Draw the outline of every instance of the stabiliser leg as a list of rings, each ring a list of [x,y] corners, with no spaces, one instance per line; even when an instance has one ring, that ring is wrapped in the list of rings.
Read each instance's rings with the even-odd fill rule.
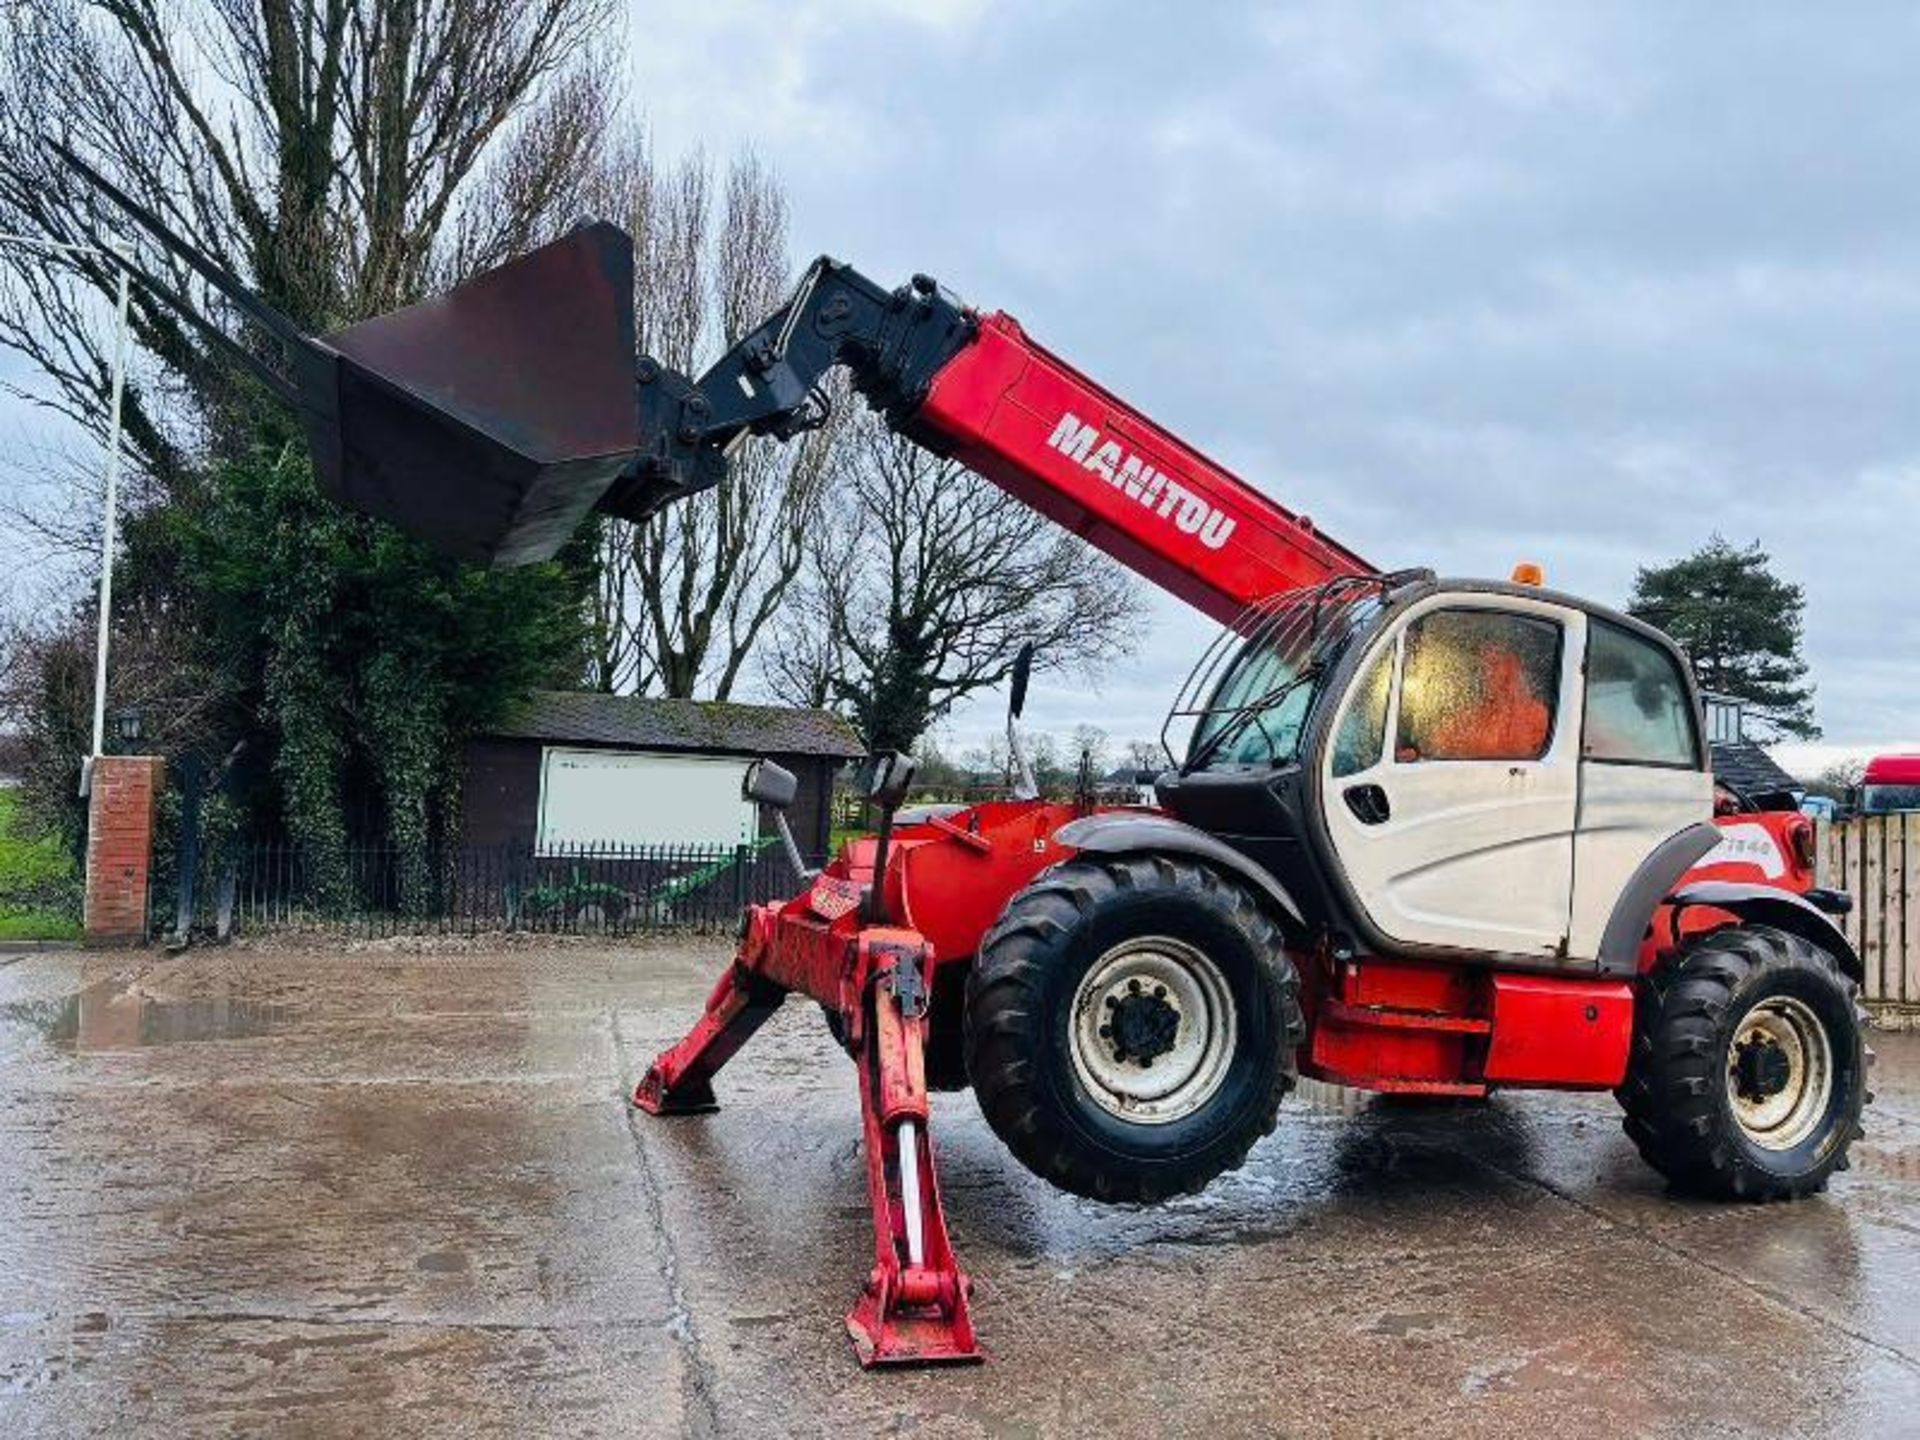
[[[858,938],[860,969],[868,978],[863,1030],[854,1051],[860,1074],[864,1148],[875,1239],[875,1265],[862,1296],[847,1316],[847,1328],[863,1367],[976,1362],[984,1358],[977,1344],[969,1312],[970,1284],[953,1255],[944,1218],[928,1124],[929,1110],[924,1068],[927,991],[924,979],[932,957],[923,940],[911,931],[867,930]]]
[[[632,1096],[635,1107],[660,1116],[715,1110],[712,1078],[793,991],[814,996],[841,1014],[859,1075],[865,1159],[875,1242],[875,1262],[864,1291],[845,1320],[859,1360],[866,1367],[973,1362],[982,1359],[969,1314],[969,1279],[960,1271],[949,1243],[928,1129],[929,1109],[924,1063],[931,948],[916,931],[879,926],[835,932],[813,925],[782,927],[770,909],[752,912],[740,953],[711,993],[702,1016],[685,1038],[654,1061]]]
[[[724,974],[709,997],[702,1017],[679,1043],[656,1058],[636,1088],[632,1101],[637,1108],[655,1115],[695,1114],[717,1110],[711,1079],[779,1007],[788,991],[737,961]]]

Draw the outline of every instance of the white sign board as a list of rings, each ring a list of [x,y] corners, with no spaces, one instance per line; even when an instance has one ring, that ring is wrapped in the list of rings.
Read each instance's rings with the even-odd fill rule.
[[[733,846],[753,839],[757,828],[753,807],[739,793],[748,761],[734,759],[548,747],[543,751],[537,844],[542,854],[565,848],[601,846]]]

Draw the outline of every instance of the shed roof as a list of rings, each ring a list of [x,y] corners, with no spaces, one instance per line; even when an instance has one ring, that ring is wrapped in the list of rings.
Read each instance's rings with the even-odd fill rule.
[[[827,710],[652,697],[623,696],[594,692],[537,691],[485,733],[500,737],[607,745],[643,749],[696,751],[764,755],[792,754],[845,758],[863,757],[865,748],[847,721]]]
[[[1799,791],[1806,788],[1774,761],[1759,744],[1744,741],[1715,741],[1710,743],[1711,768],[1715,778],[1741,794],[1754,795],[1787,790]]]

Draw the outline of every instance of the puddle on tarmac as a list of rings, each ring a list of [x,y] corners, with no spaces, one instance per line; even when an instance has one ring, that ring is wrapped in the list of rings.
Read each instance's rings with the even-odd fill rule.
[[[1868,1141],[1855,1146],[1851,1152],[1852,1169],[1861,1174],[1909,1181],[1920,1180],[1920,1149],[1905,1147],[1893,1147]]]
[[[110,978],[61,999],[0,1005],[0,1028],[18,1028],[36,1032],[58,1048],[76,1053],[95,1053],[185,1043],[251,1038],[265,1035],[289,1021],[292,1008],[218,995],[168,999],[145,994],[136,980]]]

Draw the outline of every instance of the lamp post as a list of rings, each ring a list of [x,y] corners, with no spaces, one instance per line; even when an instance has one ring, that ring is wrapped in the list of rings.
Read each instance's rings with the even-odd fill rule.
[[[113,569],[117,521],[117,490],[119,474],[125,373],[129,332],[130,272],[118,246],[109,248],[54,241],[27,235],[0,233],[0,243],[18,244],[71,255],[89,255],[114,264],[118,273],[115,340],[110,386],[109,425],[105,456],[102,545],[94,683],[91,750],[80,777],[80,794],[88,794],[94,760],[104,753],[107,664]]]

